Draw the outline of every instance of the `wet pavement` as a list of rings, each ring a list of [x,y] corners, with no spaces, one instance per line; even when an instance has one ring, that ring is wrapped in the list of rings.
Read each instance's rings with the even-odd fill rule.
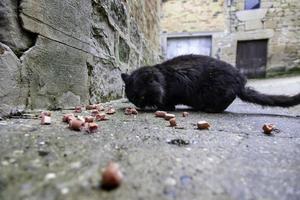
[[[10,119],[0,121],[0,199],[43,199],[47,200],[58,199],[119,199],[125,200],[160,199],[286,199],[291,200],[300,198],[300,106],[287,109],[263,107],[244,103],[237,99],[223,114],[210,114],[192,111],[182,107],[171,113],[175,114],[179,128],[169,127],[169,123],[163,119],[155,117],[153,112],[139,112],[137,116],[131,115],[124,115],[124,108],[132,105],[124,99],[115,102],[105,103],[106,107],[113,105],[118,111],[107,121],[96,122],[100,127],[98,132],[91,134],[73,131],[68,128],[67,124],[62,122],[62,115],[73,111],[68,110],[52,112],[52,125],[40,125],[40,119]],[[297,77],[249,81],[249,85],[263,92],[282,94],[295,94],[300,91],[300,76]],[[106,191],[100,188],[101,172],[110,160],[119,163],[124,178],[120,187],[111,191]],[[270,135],[265,135],[262,131],[263,123],[274,123],[279,131]],[[197,130],[196,123],[201,120],[206,120],[212,127],[208,130]],[[182,111],[189,111],[189,117],[182,117]],[[85,111],[79,115],[88,115],[90,111]]]

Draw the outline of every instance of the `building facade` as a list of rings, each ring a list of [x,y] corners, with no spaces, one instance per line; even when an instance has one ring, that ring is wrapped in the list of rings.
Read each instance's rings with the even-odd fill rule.
[[[165,58],[170,58],[176,55],[188,53],[198,53],[212,56],[218,59],[226,61],[239,68],[245,74],[251,78],[270,76],[281,73],[286,73],[292,71],[299,71],[300,67],[300,1],[296,0],[212,0],[163,0],[161,25],[163,30],[161,36],[163,54]]]

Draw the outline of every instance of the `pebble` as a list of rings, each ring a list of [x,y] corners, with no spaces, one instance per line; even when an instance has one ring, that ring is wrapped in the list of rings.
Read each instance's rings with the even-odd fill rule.
[[[39,149],[38,152],[39,156],[45,156],[49,154],[49,151],[43,149]]]
[[[45,180],[51,180],[56,178],[56,174],[54,173],[48,173],[47,175],[46,173]]]
[[[61,191],[62,195],[63,193],[64,195],[69,193],[69,189],[67,188],[62,188]]]
[[[176,180],[174,178],[168,177],[167,179],[166,177],[165,183],[164,181],[165,185],[171,186],[175,186],[176,184]]]
[[[102,174],[101,187],[106,190],[109,190],[114,189],[120,186],[121,183],[123,178],[123,175],[119,168],[119,166],[117,163],[111,162],[106,166]]]
[[[8,166],[9,164],[9,162],[5,160],[6,161],[2,161],[1,164],[4,166]]]

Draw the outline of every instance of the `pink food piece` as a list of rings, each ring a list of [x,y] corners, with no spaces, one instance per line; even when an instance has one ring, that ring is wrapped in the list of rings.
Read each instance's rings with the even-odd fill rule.
[[[156,111],[155,114],[156,117],[159,117],[164,118],[167,113],[168,112],[162,111]]]
[[[115,113],[117,111],[112,107],[111,107],[106,111],[106,115],[107,114],[111,115]]]
[[[42,115],[41,122],[42,125],[50,125],[51,123],[51,117],[44,115]]]
[[[94,119],[96,119],[92,116],[87,116],[84,118],[86,123],[87,121],[89,123],[94,122]]]
[[[109,190],[114,189],[120,186],[121,183],[123,178],[123,175],[119,168],[119,166],[117,163],[111,162],[106,166],[106,167],[103,172],[102,175],[101,185],[103,189],[105,189]]]
[[[76,119],[71,119],[73,120],[70,120],[69,124],[69,128],[72,130],[80,131],[84,124],[84,122],[80,120]]]

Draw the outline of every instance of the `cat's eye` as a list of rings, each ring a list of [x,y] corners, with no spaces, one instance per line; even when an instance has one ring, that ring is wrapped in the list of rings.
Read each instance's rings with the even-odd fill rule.
[[[140,100],[144,100],[145,98],[146,97],[142,96],[141,95]]]

